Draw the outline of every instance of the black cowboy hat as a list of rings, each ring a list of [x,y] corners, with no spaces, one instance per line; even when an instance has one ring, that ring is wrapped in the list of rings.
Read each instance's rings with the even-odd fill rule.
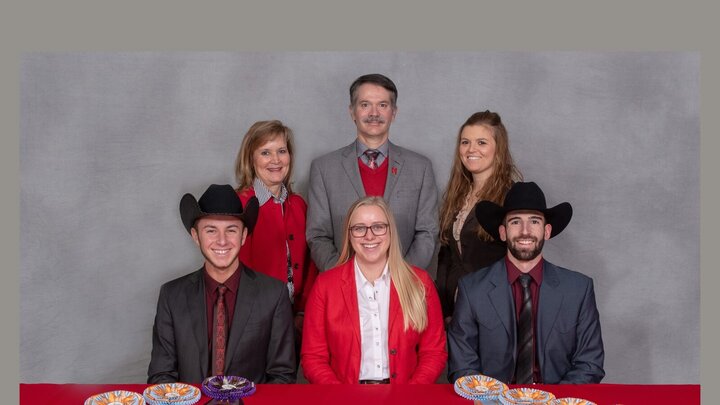
[[[546,223],[551,224],[552,228],[550,239],[564,230],[571,220],[572,214],[572,207],[567,201],[548,209],[544,194],[537,184],[533,182],[516,182],[510,189],[506,195],[502,206],[490,201],[479,201],[475,208],[475,214],[478,221],[485,231],[495,239],[500,241],[499,232],[499,227],[503,222],[507,213],[511,211],[524,210],[530,210],[543,212]]]
[[[233,216],[242,220],[249,233],[251,232],[257,220],[259,205],[257,198],[253,197],[249,199],[244,210],[240,199],[235,190],[229,185],[220,185],[212,184],[197,201],[193,195],[188,193],[183,196],[180,203],[180,212],[183,224],[189,233],[195,223],[199,218],[210,215],[220,215]]]

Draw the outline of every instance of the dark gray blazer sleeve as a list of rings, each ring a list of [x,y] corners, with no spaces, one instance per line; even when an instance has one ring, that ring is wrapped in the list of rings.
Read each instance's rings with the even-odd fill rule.
[[[168,300],[167,288],[164,284],[160,291],[157,308],[153,329],[151,360],[149,366],[147,383],[152,384],[178,382],[178,375],[177,356],[174,336],[172,316]]]
[[[448,364],[448,379],[452,384],[457,378],[468,375],[479,374],[481,369],[480,351],[478,349],[480,342],[478,326],[472,307],[469,300],[469,296],[463,279],[461,279],[458,285],[458,294],[453,317],[447,332],[447,338],[449,359]]]
[[[265,372],[268,383],[295,383],[296,379],[296,358],[294,338],[294,326],[292,309],[287,291],[283,284],[275,300],[275,308],[273,316],[271,332],[267,352],[266,368]]]
[[[604,359],[604,351],[598,310],[596,306],[593,281],[588,278],[579,314],[576,332],[576,349],[573,353],[571,367],[562,378],[560,383],[586,384],[599,383],[605,375],[603,367]]]

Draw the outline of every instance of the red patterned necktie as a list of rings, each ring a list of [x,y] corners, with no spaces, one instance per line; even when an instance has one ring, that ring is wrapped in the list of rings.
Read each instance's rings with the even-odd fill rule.
[[[377,164],[376,160],[380,151],[372,149],[367,149],[364,153],[368,159],[368,165],[371,169],[375,169],[377,168]]]
[[[218,295],[215,307],[213,329],[214,327],[213,340],[212,360],[213,368],[213,375],[224,375],[224,365],[226,344],[227,332],[227,323],[224,299],[224,293],[228,290],[226,286],[221,284],[218,288]]]

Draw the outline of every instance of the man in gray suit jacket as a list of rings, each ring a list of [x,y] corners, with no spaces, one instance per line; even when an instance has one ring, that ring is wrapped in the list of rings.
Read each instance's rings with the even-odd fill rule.
[[[541,253],[544,241],[560,233],[568,224],[573,213],[569,202],[547,209],[543,191],[534,183],[517,183],[509,190],[502,207],[486,200],[476,205],[476,217],[485,230],[496,239],[505,240],[509,249],[506,257],[488,267],[460,278],[453,319],[448,330],[449,363],[447,376],[451,382],[465,375],[484,374],[508,383],[522,384],[599,383],[605,375],[603,368],[604,352],[598,312],[596,306],[592,279],[579,273],[556,266],[542,258]]]
[[[244,210],[236,193],[230,185],[211,185],[198,201],[190,193],[183,196],[180,205],[181,219],[205,258],[203,268],[161,286],[153,332],[153,344],[147,382],[151,384],[171,382],[201,383],[206,377],[214,375],[235,375],[245,377],[256,383],[294,383],[296,378],[296,369],[292,310],[285,285],[280,281],[245,267],[238,259],[239,250],[257,220],[258,204],[256,197],[249,200]]]
[[[389,142],[389,128],[396,115],[397,88],[390,79],[380,74],[369,74],[357,78],[350,87],[350,102],[349,111],[357,129],[356,140],[347,146],[316,159],[311,163],[306,234],[312,257],[321,271],[334,267],[339,257],[338,248],[348,230],[342,229],[343,220],[347,210],[354,201],[367,195],[381,195],[390,206],[396,219],[399,237],[406,260],[420,268],[427,268],[433,256],[438,236],[437,190],[431,162],[426,157]]]

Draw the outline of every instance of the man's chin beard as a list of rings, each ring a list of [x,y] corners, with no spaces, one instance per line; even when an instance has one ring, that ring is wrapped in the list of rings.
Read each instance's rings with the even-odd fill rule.
[[[544,240],[539,240],[536,245],[536,248],[529,250],[522,250],[515,248],[513,243],[508,244],[508,249],[513,257],[518,260],[523,261],[530,261],[535,259],[541,254],[544,243]]]

